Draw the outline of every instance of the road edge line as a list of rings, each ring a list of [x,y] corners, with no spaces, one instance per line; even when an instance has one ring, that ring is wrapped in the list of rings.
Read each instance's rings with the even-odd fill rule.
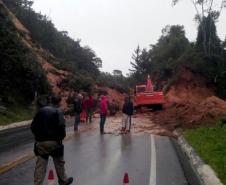
[[[33,159],[35,156],[32,151],[31,153],[27,154],[24,155],[19,157],[15,160],[11,162],[9,162],[0,166],[0,174],[1,174],[5,173],[21,164],[23,164],[23,163],[28,161],[29,160]]]
[[[34,158],[35,158],[35,156],[33,152],[29,152],[28,154],[25,154],[15,159],[14,161],[6,163],[0,166],[0,174],[6,173],[7,172],[14,168],[15,168],[20,165]],[[66,142],[72,139],[73,139],[74,135],[74,133],[73,132],[69,132],[68,134],[67,132],[67,135],[64,140],[64,142]]]
[[[150,180],[149,185],[156,185],[156,151],[155,136],[153,135],[151,135],[151,158],[150,173]]]

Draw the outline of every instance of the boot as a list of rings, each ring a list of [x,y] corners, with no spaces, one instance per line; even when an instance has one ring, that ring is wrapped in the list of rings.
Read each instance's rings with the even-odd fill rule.
[[[72,184],[73,180],[73,177],[69,177],[65,182],[59,184],[62,185],[68,185]]]

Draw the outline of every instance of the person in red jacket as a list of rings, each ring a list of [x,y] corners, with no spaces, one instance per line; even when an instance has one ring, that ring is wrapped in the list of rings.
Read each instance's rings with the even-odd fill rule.
[[[100,103],[100,133],[103,134],[104,134],[104,125],[106,121],[107,111],[108,111],[107,98],[106,96],[101,96]]]

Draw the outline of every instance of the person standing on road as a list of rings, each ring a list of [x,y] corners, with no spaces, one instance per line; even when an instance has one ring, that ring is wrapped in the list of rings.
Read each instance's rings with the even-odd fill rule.
[[[133,104],[131,100],[131,97],[130,96],[125,98],[122,110],[123,115],[122,124],[122,131],[125,132],[127,128],[128,123],[129,121],[129,126],[128,130],[130,133],[131,125],[131,117],[133,114]]]
[[[34,151],[37,158],[34,175],[34,185],[42,185],[43,183],[46,172],[48,161],[50,155],[53,159],[53,160],[58,178],[59,185],[70,185],[73,181],[72,177],[68,178],[65,172],[64,149],[62,142],[66,135],[65,126],[65,120],[62,111],[58,108],[61,98],[54,96],[51,99],[51,105],[45,106],[38,111],[35,116],[32,122],[31,127],[32,132],[35,136],[35,140]]]
[[[75,119],[74,126],[74,131],[78,131],[78,126],[80,123],[80,115],[82,111],[82,103],[83,105],[82,101],[83,97],[81,94],[78,94],[75,99],[74,104]]]
[[[107,97],[103,95],[102,97],[101,95],[100,104],[100,134],[104,134],[104,127],[106,120],[107,112],[108,108],[107,101]]]

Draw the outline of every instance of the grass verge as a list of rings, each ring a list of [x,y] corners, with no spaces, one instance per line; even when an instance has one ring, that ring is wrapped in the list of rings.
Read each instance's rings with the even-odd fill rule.
[[[15,106],[13,107],[8,107],[6,111],[0,113],[0,125],[3,126],[1,125],[6,125],[11,123],[18,122],[26,120],[30,120],[32,117],[32,110],[27,108],[28,107]]]
[[[224,126],[220,124],[216,124],[216,126],[211,128],[209,127],[204,127],[192,130],[185,130],[184,135],[187,140],[193,147],[201,158],[203,159],[205,163],[209,164],[214,170],[222,182],[222,183],[226,185],[226,126]]]

